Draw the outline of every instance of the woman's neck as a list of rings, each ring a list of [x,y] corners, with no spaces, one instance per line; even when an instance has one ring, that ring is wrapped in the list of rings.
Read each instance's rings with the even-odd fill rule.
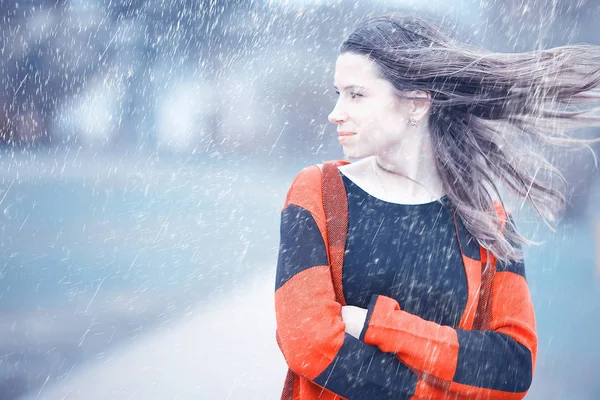
[[[388,149],[373,157],[372,161],[375,171],[376,179],[380,180],[382,186],[395,192],[397,190],[418,198],[430,196],[439,198],[444,195],[442,180],[436,165],[433,149],[429,138],[421,140],[406,141],[396,148]],[[428,134],[426,133],[420,138],[428,138]]]

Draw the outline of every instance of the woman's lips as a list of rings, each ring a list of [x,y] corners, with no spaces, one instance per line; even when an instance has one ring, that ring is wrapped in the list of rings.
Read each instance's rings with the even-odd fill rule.
[[[351,137],[355,135],[355,133],[349,132],[338,132],[338,142],[341,144],[343,144],[347,142]]]

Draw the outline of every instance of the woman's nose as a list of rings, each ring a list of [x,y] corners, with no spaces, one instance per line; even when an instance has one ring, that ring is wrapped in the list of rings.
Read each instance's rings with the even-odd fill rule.
[[[331,123],[338,124],[344,122],[348,119],[348,114],[345,112],[341,111],[337,105],[336,105],[329,115],[328,119]]]

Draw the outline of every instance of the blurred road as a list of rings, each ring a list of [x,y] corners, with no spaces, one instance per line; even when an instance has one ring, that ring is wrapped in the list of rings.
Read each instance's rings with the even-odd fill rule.
[[[107,351],[118,346],[125,347],[224,294],[253,275],[272,268],[276,259],[279,211],[285,195],[285,183],[267,175],[250,161],[228,161],[226,169],[216,162],[181,162],[176,159],[159,159],[154,155],[144,157],[95,155],[71,153],[62,154],[4,155],[0,158],[0,252],[3,261],[0,270],[0,398],[9,399],[69,377],[71,373],[89,362],[105,362],[110,356]]]
[[[237,288],[236,292],[213,301],[210,305],[188,313],[181,319],[134,343],[115,348],[105,360],[93,363],[73,373],[70,378],[52,387],[30,394],[26,399],[40,398],[61,400],[74,399],[98,400],[115,399],[250,399],[279,400],[287,368],[275,342],[275,323],[272,294],[274,276],[270,274],[258,274]]]

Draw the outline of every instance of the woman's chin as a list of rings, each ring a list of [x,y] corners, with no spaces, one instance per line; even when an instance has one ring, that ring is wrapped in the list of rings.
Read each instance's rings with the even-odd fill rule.
[[[346,158],[351,159],[360,159],[364,157],[361,153],[356,151],[357,150],[346,148],[348,147],[343,147],[343,152]]]

